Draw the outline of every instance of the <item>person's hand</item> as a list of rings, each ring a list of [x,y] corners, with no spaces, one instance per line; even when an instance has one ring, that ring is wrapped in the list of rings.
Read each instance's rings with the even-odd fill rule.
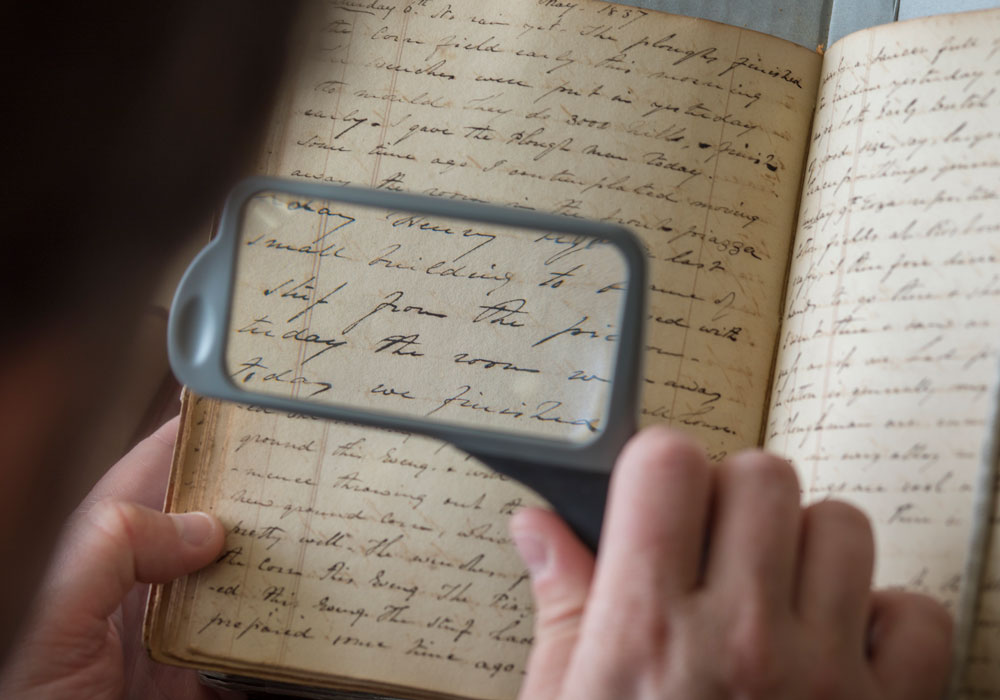
[[[212,698],[215,694],[197,683],[195,673],[152,663],[141,648],[140,631],[145,588],[136,582],[162,582],[192,572],[211,562],[223,547],[224,529],[217,519],[205,514],[166,515],[156,510],[162,503],[177,425],[174,419],[133,449],[108,472],[74,514],[67,526],[36,602],[36,611],[0,678],[0,696],[8,700],[27,698],[104,700],[114,698]]]
[[[521,693],[521,700],[594,699],[782,699],[919,700],[941,698],[950,666],[951,621],[941,605],[920,595],[871,591],[874,551],[871,526],[859,510],[832,500],[801,508],[798,482],[789,463],[760,452],[745,452],[711,468],[698,448],[679,434],[658,428],[644,431],[627,445],[616,465],[597,562],[555,515],[541,510],[522,510],[511,520],[511,533],[532,575],[536,612],[535,641]]]

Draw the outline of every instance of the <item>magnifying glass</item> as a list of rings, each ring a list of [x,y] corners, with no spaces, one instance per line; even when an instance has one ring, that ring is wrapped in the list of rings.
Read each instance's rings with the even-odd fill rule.
[[[497,471],[518,480],[543,496],[593,550],[597,546],[611,468],[620,449],[636,429],[646,260],[636,236],[619,226],[519,209],[376,190],[325,185],[272,178],[250,178],[234,188],[225,204],[217,236],[187,269],[175,296],[167,329],[170,363],[179,380],[197,394],[323,418],[426,435],[451,443]]]

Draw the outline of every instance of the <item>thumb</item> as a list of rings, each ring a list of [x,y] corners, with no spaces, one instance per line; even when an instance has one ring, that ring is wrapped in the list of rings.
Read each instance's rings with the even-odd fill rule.
[[[137,582],[155,583],[167,581],[194,571],[210,563],[222,549],[225,529],[216,518],[206,513],[165,514],[133,503],[107,499],[97,503],[88,511],[78,514],[76,522],[70,524],[71,532],[62,557],[51,581],[51,589],[64,610],[96,620],[106,620]]]
[[[132,503],[108,499],[74,515],[60,545],[61,553],[50,567],[43,595],[38,598],[36,617],[0,683],[0,696],[35,697],[42,687],[69,683],[91,688],[104,688],[120,696],[122,650],[116,647],[122,632],[112,633],[112,617],[136,582],[161,582],[189,573],[211,562],[223,547],[224,531],[217,519],[203,512],[169,515]],[[97,691],[82,694],[97,697]]]
[[[550,700],[559,696],[564,675],[574,651],[594,569],[594,558],[590,552],[554,513],[538,509],[526,509],[518,512],[510,521],[511,536],[530,573],[535,604],[535,621],[534,640],[525,679],[519,697],[523,700]]]

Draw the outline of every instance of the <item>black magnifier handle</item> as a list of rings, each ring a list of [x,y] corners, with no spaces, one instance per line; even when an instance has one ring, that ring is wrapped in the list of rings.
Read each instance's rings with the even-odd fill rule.
[[[608,493],[610,474],[562,468],[494,457],[476,455],[478,459],[494,470],[512,478],[531,488],[548,501],[581,540],[593,552],[597,551]]]

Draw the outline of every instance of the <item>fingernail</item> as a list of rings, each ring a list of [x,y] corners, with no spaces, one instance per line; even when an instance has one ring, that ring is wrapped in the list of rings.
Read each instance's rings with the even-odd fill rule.
[[[201,512],[173,514],[172,519],[179,535],[183,541],[192,546],[202,546],[209,540],[213,533],[215,528],[214,522],[208,514]]]
[[[531,532],[512,532],[511,535],[517,549],[532,578],[539,578],[544,572],[549,560],[549,549],[544,539]]]

